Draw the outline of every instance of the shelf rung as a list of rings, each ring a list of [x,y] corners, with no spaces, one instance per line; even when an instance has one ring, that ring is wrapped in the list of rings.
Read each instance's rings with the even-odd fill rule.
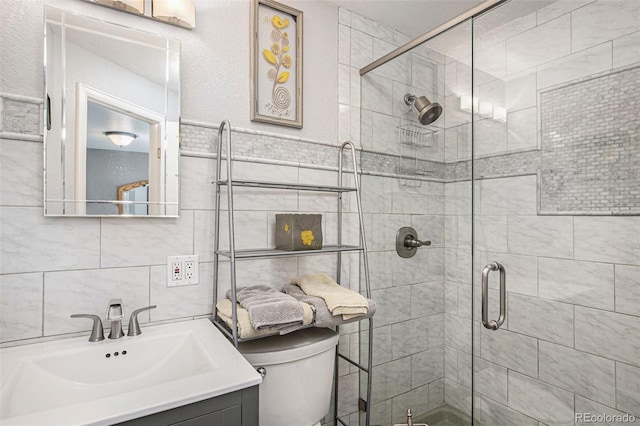
[[[369,373],[369,369],[356,362],[352,360],[348,357],[340,353],[336,354],[342,359],[349,363],[358,368],[366,373]]]
[[[295,184],[274,182],[243,180],[232,180],[232,186],[249,187],[261,188],[282,189],[325,192],[352,192],[357,191],[355,187],[326,186],[322,185]],[[229,183],[227,180],[216,181],[217,185],[225,186]]]
[[[235,250],[235,259],[261,258],[274,257],[288,257],[308,255],[314,255],[327,253],[348,252],[355,252],[364,250],[362,246],[346,246],[326,246],[321,249],[311,250],[292,251],[272,249],[257,249]],[[220,256],[231,257],[230,251],[227,250],[223,251],[217,251]]]

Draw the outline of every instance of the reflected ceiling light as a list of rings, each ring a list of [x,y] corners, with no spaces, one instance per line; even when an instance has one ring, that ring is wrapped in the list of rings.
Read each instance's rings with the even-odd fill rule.
[[[493,109],[493,119],[496,121],[505,123],[507,120],[507,112],[506,108],[502,107],[497,107],[496,105]]]
[[[130,13],[139,14],[144,14],[144,0],[93,0],[94,3],[104,6],[116,9]]]
[[[191,0],[152,0],[152,17],[167,23],[189,29],[195,28],[195,6]]]
[[[489,118],[493,116],[493,108],[494,108],[492,104],[488,102],[479,102],[479,105],[478,112],[480,116],[485,118]]]
[[[460,110],[464,112],[478,112],[479,101],[477,97],[473,97],[466,95],[464,95],[460,97]]]
[[[406,105],[413,106],[420,122],[423,125],[427,125],[432,123],[438,119],[442,113],[443,109],[441,105],[437,103],[431,103],[425,96],[417,97],[414,95],[406,93],[404,97],[404,101]]]
[[[460,98],[460,110],[464,112],[471,112],[476,113],[483,118],[490,118],[496,121],[504,123],[507,121],[507,109],[504,107],[494,105],[488,102],[479,102],[479,98],[466,95],[462,95]]]
[[[133,133],[128,132],[116,131],[108,131],[104,133],[111,141],[113,143],[118,146],[123,147],[130,145],[137,137],[137,135]]]

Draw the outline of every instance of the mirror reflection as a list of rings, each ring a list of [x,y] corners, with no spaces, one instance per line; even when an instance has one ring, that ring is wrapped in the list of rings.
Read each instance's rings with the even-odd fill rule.
[[[47,116],[51,118],[45,131],[45,215],[102,216],[178,216],[179,113],[179,65],[180,45],[177,41],[52,8],[45,7],[45,49]]]
[[[118,201],[124,201],[124,203],[118,205],[119,214],[148,215],[148,207],[147,202],[149,199],[148,189],[149,185],[149,180],[145,180],[120,186],[118,189]]]

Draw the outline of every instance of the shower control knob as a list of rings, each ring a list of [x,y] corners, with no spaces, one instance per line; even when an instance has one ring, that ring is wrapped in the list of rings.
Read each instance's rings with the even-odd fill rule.
[[[406,258],[412,257],[417,253],[417,248],[431,245],[431,241],[423,241],[419,240],[417,232],[413,227],[403,227],[398,230],[396,237],[396,250],[399,256]]]
[[[410,235],[407,235],[404,240],[404,245],[405,247],[416,248],[424,246],[429,246],[431,245],[431,241],[421,241]]]

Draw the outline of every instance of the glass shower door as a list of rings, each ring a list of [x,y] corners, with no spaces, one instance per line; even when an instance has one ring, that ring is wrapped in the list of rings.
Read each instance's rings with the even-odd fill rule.
[[[357,110],[360,118],[360,131],[363,211],[368,228],[368,247],[372,294],[378,308],[374,321],[373,338],[372,394],[370,403],[371,425],[407,424],[407,411],[411,409],[413,424],[426,423],[433,426],[455,423],[470,424],[471,416],[471,360],[471,192],[470,177],[464,166],[471,161],[471,110],[456,110],[461,95],[471,99],[471,20],[467,21],[398,56],[361,77],[361,94],[357,105],[351,105],[351,117]],[[401,257],[396,248],[399,230],[409,226],[417,230],[417,238],[431,243],[413,251],[413,257]],[[443,106],[442,114],[435,121],[423,120],[425,99]],[[362,332],[348,343],[359,342],[361,359],[368,355],[368,334]],[[351,28],[351,39],[359,49],[363,40],[370,40],[357,29]],[[374,52],[390,48],[389,44],[373,36]],[[354,426],[354,416],[346,419],[344,405],[339,407],[339,417]],[[360,379],[360,397],[365,400],[364,373]],[[365,426],[365,414],[361,412],[358,425]],[[466,368],[458,374],[458,358]],[[349,374],[340,378],[348,387]]]
[[[473,205],[473,424],[518,426],[640,423],[640,382],[640,120],[637,113],[640,99],[640,3],[635,0],[600,0],[594,1],[508,2],[473,20],[473,97],[465,105],[474,110],[472,167]]]

